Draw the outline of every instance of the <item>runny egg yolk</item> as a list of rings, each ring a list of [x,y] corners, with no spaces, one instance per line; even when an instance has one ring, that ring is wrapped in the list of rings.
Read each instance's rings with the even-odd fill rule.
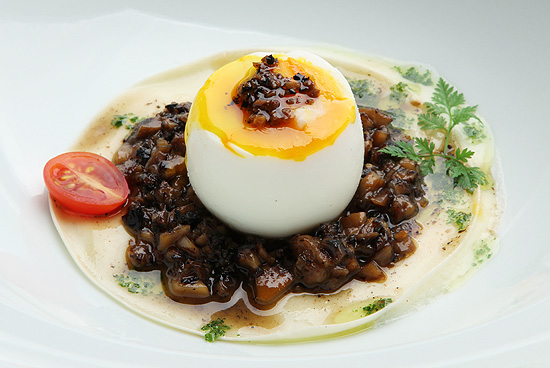
[[[227,149],[238,155],[235,146],[255,156],[269,156],[300,161],[328,146],[332,145],[349,124],[353,124],[356,119],[355,103],[352,96],[345,92],[332,73],[300,57],[295,58],[279,54],[272,55],[278,60],[278,64],[273,71],[289,78],[300,74],[313,80],[320,93],[311,105],[298,104],[294,106],[288,105],[295,113],[294,121],[290,124],[256,127],[247,123],[246,114],[233,100],[233,95],[238,87],[257,72],[253,64],[261,61],[262,55],[250,54],[228,64],[214,72],[197,94],[188,121],[200,123],[200,128],[216,135]],[[188,126],[186,132],[186,137],[192,127]]]

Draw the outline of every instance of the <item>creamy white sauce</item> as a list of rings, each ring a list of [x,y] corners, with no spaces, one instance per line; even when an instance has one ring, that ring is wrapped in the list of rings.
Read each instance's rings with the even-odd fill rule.
[[[423,228],[420,235],[415,238],[418,246],[416,252],[392,268],[386,269],[387,279],[382,283],[351,282],[332,295],[291,294],[286,296],[272,310],[260,311],[250,306],[242,290],[238,291],[230,302],[193,306],[174,302],[163,294],[158,272],[129,272],[125,260],[125,253],[130,237],[123,228],[120,216],[96,219],[84,218],[68,215],[51,203],[52,213],[59,232],[69,251],[84,273],[97,285],[129,308],[160,323],[193,333],[204,334],[199,328],[215,317],[226,317],[226,323],[232,327],[224,339],[243,341],[278,341],[312,339],[343,334],[373,326],[405,315],[422,305],[462,284],[475,270],[494,254],[497,248],[496,231],[501,213],[496,193],[501,186],[493,181],[490,171],[492,166],[494,149],[492,136],[488,126],[481,122],[476,137],[485,136],[472,142],[470,131],[456,127],[453,138],[458,146],[470,148],[476,152],[472,164],[481,167],[489,177],[490,184],[471,195],[454,190],[444,176],[433,175],[427,178],[429,204],[416,218]],[[255,50],[242,50],[215,56],[203,61],[178,68],[148,79],[129,89],[107,106],[72,149],[90,151],[111,158],[129,130],[112,128],[110,122],[114,115],[130,113],[140,116],[151,116],[163,109],[164,105],[173,102],[192,101],[195,93],[213,71],[230,61]],[[393,67],[399,63],[354,54],[316,49],[312,50],[341,70],[345,77],[369,81],[381,97],[378,107],[387,110],[395,108],[395,99],[390,98],[392,86],[400,82],[407,84],[407,96],[400,104],[400,109],[406,113],[394,122],[412,136],[423,136],[416,124],[416,118],[422,111],[418,103],[430,101],[433,88],[408,81]],[[466,230],[460,233],[455,225],[448,223],[448,209],[470,213],[472,217]],[[390,298],[394,301],[379,312],[366,316],[362,308],[378,298]],[[442,144],[442,137],[436,135],[429,137],[438,144]],[[438,77],[432,70],[432,77],[435,83]],[[359,102],[369,98],[364,96]]]

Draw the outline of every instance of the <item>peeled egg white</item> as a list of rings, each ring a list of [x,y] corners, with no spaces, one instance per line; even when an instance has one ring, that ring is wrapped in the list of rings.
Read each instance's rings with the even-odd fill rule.
[[[233,152],[225,146],[217,135],[201,128],[199,121],[188,120],[186,147],[188,175],[194,190],[207,209],[228,225],[240,231],[267,237],[281,237],[307,231],[322,223],[333,219],[340,215],[353,197],[359,182],[363,165],[364,151],[363,131],[359,113],[355,105],[355,121],[348,124],[332,144],[308,156],[305,160],[299,161],[268,156],[256,156],[232,144]],[[353,94],[344,76],[326,61],[315,55],[300,50],[286,54],[290,57],[303,58],[330,73],[337,82],[345,95],[353,100]],[[305,124],[323,113],[325,107],[317,101],[312,105],[307,105],[294,111],[298,124]]]

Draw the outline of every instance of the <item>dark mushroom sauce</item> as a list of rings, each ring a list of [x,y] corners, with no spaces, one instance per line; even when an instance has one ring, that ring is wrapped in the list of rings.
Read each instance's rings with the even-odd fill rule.
[[[276,239],[266,238],[238,232],[226,226],[207,211],[196,195],[188,180],[185,163],[185,145],[184,134],[190,103],[171,103],[160,113],[137,124],[114,156],[113,161],[125,176],[131,189],[123,220],[126,229],[133,237],[127,249],[126,257],[129,268],[138,271],[160,270],[165,294],[177,302],[192,304],[229,301],[235,291],[242,286],[254,306],[264,309],[270,308],[283,296],[290,292],[331,293],[353,279],[369,282],[383,282],[386,270],[416,251],[412,236],[420,228],[413,219],[425,203],[423,181],[416,163],[407,159],[397,160],[379,152],[380,148],[406,138],[400,132],[388,127],[392,119],[381,111],[370,108],[359,108],[364,130],[365,162],[361,180],[355,195],[345,212],[338,219],[322,224],[309,233]]]
[[[268,54],[259,62],[252,63],[257,70],[252,77],[238,86],[233,97],[233,102],[238,105],[244,113],[246,123],[255,128],[260,128],[264,126],[275,127],[292,124],[294,120],[294,109],[305,104],[313,104],[315,98],[319,96],[320,92],[312,79],[299,73],[295,74],[292,78],[288,78],[275,71],[278,65],[278,59]]]

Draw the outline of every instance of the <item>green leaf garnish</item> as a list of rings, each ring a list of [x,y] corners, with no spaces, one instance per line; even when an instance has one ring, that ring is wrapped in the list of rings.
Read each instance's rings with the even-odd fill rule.
[[[118,115],[114,115],[111,121],[111,125],[114,127],[119,128],[123,126],[127,129],[130,130],[134,127],[134,125],[144,119],[139,117],[132,113],[126,113],[128,114]]]
[[[385,147],[382,151],[391,155],[395,157],[404,158],[409,158],[415,161],[421,161],[421,156],[416,153],[412,144],[408,142],[403,141],[399,141],[394,145]]]
[[[393,67],[401,74],[404,78],[414,82],[429,86],[434,85],[431,77],[431,71],[427,70],[422,74],[416,66],[412,66],[405,70],[398,66]]]
[[[372,81],[364,79],[356,79],[346,78],[354,95],[356,99],[360,100],[362,104],[367,105],[376,105],[380,91],[379,90]]]
[[[224,336],[227,331],[231,329],[231,327],[225,324],[225,319],[218,318],[201,327],[201,331],[205,331],[205,340],[209,342],[214,342],[220,337]]]
[[[394,100],[399,103],[400,103],[404,100],[405,100],[408,94],[406,90],[408,86],[404,82],[400,82],[390,87],[390,92],[391,90],[390,96],[389,94],[390,99]]]
[[[384,308],[388,305],[394,301],[390,298],[379,298],[370,304],[366,306],[365,306],[361,309],[366,313],[365,316],[371,315],[372,314]]]
[[[424,175],[432,174],[436,157],[444,158],[445,162],[446,173],[453,179],[454,185],[462,188],[471,193],[477,187],[487,182],[486,176],[479,167],[467,167],[467,162],[475,153],[466,148],[462,149],[458,148],[453,152],[449,147],[449,143],[452,129],[459,124],[467,122],[472,119],[481,121],[475,114],[477,106],[464,106],[465,100],[463,95],[440,77],[432,97],[432,102],[426,103],[427,112],[419,116],[418,124],[422,130],[440,131],[445,135],[445,142],[443,152],[436,152],[434,143],[426,139],[415,138],[414,143],[408,142],[398,142],[394,145],[386,147],[379,151],[401,158],[407,158],[419,162],[420,169]]]
[[[477,245],[474,249],[474,261],[472,265],[475,267],[487,260],[491,258],[493,254],[493,252],[486,240],[482,240],[479,245]]]
[[[120,286],[127,289],[127,291],[134,294],[151,295],[154,284],[143,280],[137,277],[132,277],[122,274],[114,274],[113,276],[118,284]]]
[[[448,216],[448,220],[447,223],[451,224],[451,223],[455,225],[457,228],[459,232],[465,230],[468,226],[471,219],[472,215],[471,213],[466,213],[461,211],[457,211],[453,209],[448,209],[447,212]]]
[[[361,98],[362,98],[367,95],[375,96],[377,94],[374,90],[374,86],[371,82],[367,80],[355,79],[348,79],[348,83],[349,83],[352,90],[352,92],[356,97]]]
[[[418,125],[424,130],[440,130],[447,131],[447,122],[444,117],[430,113],[431,114],[422,114],[419,118]]]

